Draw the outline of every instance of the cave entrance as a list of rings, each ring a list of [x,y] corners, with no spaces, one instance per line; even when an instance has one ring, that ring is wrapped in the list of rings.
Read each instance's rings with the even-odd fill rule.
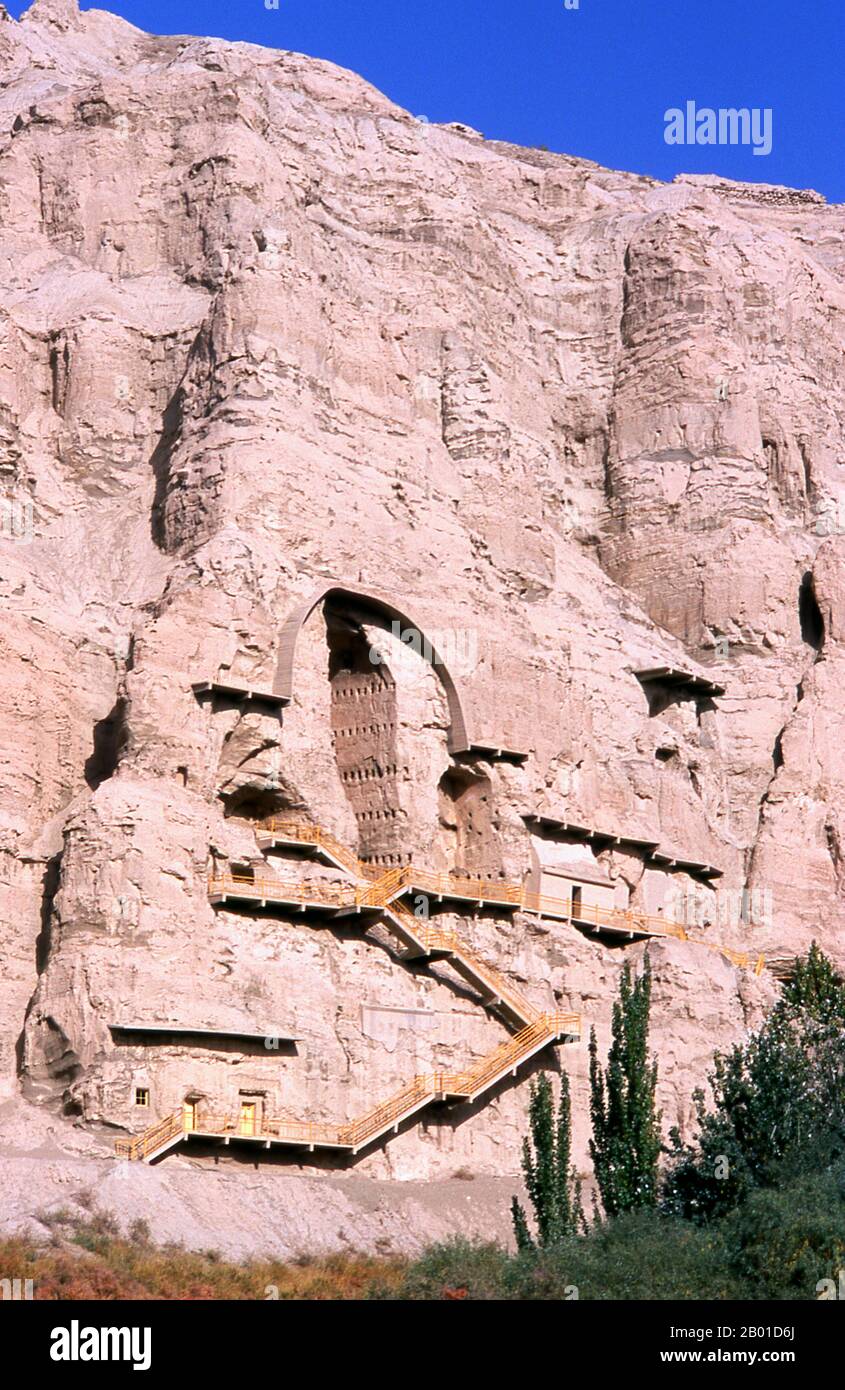
[[[817,600],[812,572],[808,572],[803,575],[799,590],[799,620],[802,640],[814,650],[820,652],[824,644],[825,633],[824,620]]]
[[[491,862],[491,848],[496,842],[493,823],[491,785],[486,775],[476,773],[466,767],[450,767],[439,781],[439,797],[440,845],[445,852],[447,869],[486,874],[493,872],[494,866]]]

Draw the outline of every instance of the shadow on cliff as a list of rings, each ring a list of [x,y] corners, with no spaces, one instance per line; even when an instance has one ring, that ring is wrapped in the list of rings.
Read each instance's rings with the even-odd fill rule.
[[[85,762],[84,774],[87,785],[91,790],[95,790],[115,773],[122,753],[129,741],[129,734],[126,720],[127,702],[124,697],[119,697],[108,715],[93,726],[93,750]]]
[[[155,481],[154,497],[151,512],[151,536],[156,546],[163,551],[167,550],[165,518],[165,505],[169,487],[172,455],[181,434],[185,393],[181,385],[167,405],[162,418],[162,429],[150,462]]]
[[[52,946],[52,920],[54,900],[60,885],[62,852],[60,851],[47,860],[42,881],[42,887],[39,932],[35,942],[35,966],[39,980],[48,963]],[[37,987],[27,1005],[23,1025],[15,1043],[16,1074],[22,1078],[25,1073],[25,1039],[27,1024],[34,1006],[37,992]]]

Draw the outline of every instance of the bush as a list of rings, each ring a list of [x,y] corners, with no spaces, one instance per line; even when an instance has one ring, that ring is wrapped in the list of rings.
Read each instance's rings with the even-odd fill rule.
[[[845,1152],[845,991],[823,953],[814,945],[759,1031],[744,1044],[716,1057],[710,1079],[715,1107],[707,1113],[703,1093],[695,1092],[699,1132],[694,1145],[683,1145],[676,1129],[671,1132],[670,1160],[661,1200],[665,1212],[695,1220],[716,1219],[743,1203],[754,1190],[827,1169]]]
[[[641,1210],[623,1215],[610,1222],[594,1227],[588,1236],[578,1241],[566,1264],[566,1282],[577,1286],[580,1299],[585,1301],[628,1300],[728,1299],[740,1296],[728,1264],[726,1249],[719,1230],[704,1230],[689,1223],[664,1217],[655,1211]],[[559,1292],[543,1296],[561,1297]]]
[[[409,1267],[395,1293],[399,1298],[419,1300],[497,1299],[502,1297],[505,1286],[505,1273],[511,1258],[503,1248],[495,1243],[473,1242],[459,1237],[431,1247]]]
[[[401,1281],[387,1297],[432,1300],[592,1301],[597,1300],[727,1299],[744,1296],[730,1264],[729,1250],[719,1229],[705,1229],[642,1209],[597,1226],[586,1234],[570,1235],[550,1247],[520,1251],[515,1257],[497,1245],[458,1239],[437,1245],[411,1264]]]
[[[822,1278],[838,1281],[838,1272],[845,1268],[845,1203],[841,1175],[829,1172],[794,1181],[784,1188],[755,1191],[722,1225],[733,1272],[743,1287],[745,1299],[804,1300],[818,1298],[817,1285]]]

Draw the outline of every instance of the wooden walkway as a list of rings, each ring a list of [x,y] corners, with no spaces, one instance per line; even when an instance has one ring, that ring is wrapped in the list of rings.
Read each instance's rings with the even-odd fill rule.
[[[194,1139],[227,1145],[234,1141],[269,1149],[276,1147],[333,1150],[353,1155],[392,1132],[428,1105],[439,1102],[472,1102],[550,1044],[580,1040],[583,1025],[580,1014],[540,1012],[490,963],[483,959],[457,932],[433,926],[410,910],[402,898],[412,892],[443,901],[518,910],[633,939],[653,936],[689,940],[681,924],[637,913],[582,907],[573,913],[571,901],[533,894],[520,885],[472,877],[434,874],[411,865],[379,874],[318,825],[292,819],[272,819],[257,828],[257,843],[264,852],[277,848],[307,848],[347,875],[347,884],[286,883],[276,877],[212,873],[208,884],[210,901],[217,906],[274,905],[301,912],[316,911],[322,915],[377,914],[402,944],[402,960],[444,960],[478,992],[484,1005],[496,1009],[517,1032],[464,1072],[422,1074],[353,1122],[336,1124],[260,1116],[248,1121],[202,1106],[188,1116],[180,1108],[135,1138],[118,1140],[115,1147],[118,1157],[153,1162],[180,1143]],[[706,942],[695,943],[721,952],[737,966],[762,972],[764,960]]]
[[[374,907],[385,908],[398,902],[407,893],[420,893],[441,901],[470,903],[475,907],[498,907],[567,922],[599,932],[631,938],[669,937],[722,953],[733,965],[761,974],[765,964],[763,956],[734,950],[711,942],[690,938],[684,926],[660,915],[583,905],[573,909],[572,900],[534,893],[521,885],[497,880],[432,873],[413,865],[394,869],[374,879],[372,866],[363,863],[320,826],[291,819],[272,819],[258,828],[258,844],[263,850],[299,846],[311,847],[355,880],[355,891],[328,884],[322,906],[346,911]],[[251,878],[236,876],[215,876],[209,881],[213,901],[231,899],[301,903],[318,908],[314,885],[286,885],[276,878],[257,879],[254,892]]]

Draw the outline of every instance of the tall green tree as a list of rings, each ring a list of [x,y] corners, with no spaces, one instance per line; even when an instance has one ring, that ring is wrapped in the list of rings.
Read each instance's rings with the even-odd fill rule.
[[[698,1135],[692,1144],[683,1144],[677,1129],[672,1130],[662,1204],[665,1211],[699,1221],[718,1217],[745,1201],[754,1189],[783,1184],[807,1174],[828,1171],[845,1156],[845,988],[825,954],[813,943],[806,957],[797,961],[794,974],[760,1029],[744,1043],[716,1056],[709,1080],[713,1105],[708,1111],[702,1090],[695,1093]]]
[[[552,1086],[544,1073],[530,1088],[529,1116],[530,1138],[523,1139],[522,1168],[536,1226],[536,1238],[531,1234],[526,1213],[515,1195],[512,1200],[511,1212],[518,1249],[524,1250],[555,1245],[583,1225],[579,1183],[571,1164],[571,1102],[568,1076],[562,1075],[558,1109],[555,1115]]]
[[[612,1039],[605,1070],[600,1066],[594,1028],[591,1033],[590,1050],[591,1115],[593,1135],[589,1146],[604,1213],[611,1217],[633,1209],[655,1207],[658,1196],[658,1161],[660,1153],[660,1116],[656,1109],[657,1062],[649,1059],[648,1044],[652,973],[647,956],[643,972],[635,979],[627,962],[622,972],[618,1001],[613,1004]]]

